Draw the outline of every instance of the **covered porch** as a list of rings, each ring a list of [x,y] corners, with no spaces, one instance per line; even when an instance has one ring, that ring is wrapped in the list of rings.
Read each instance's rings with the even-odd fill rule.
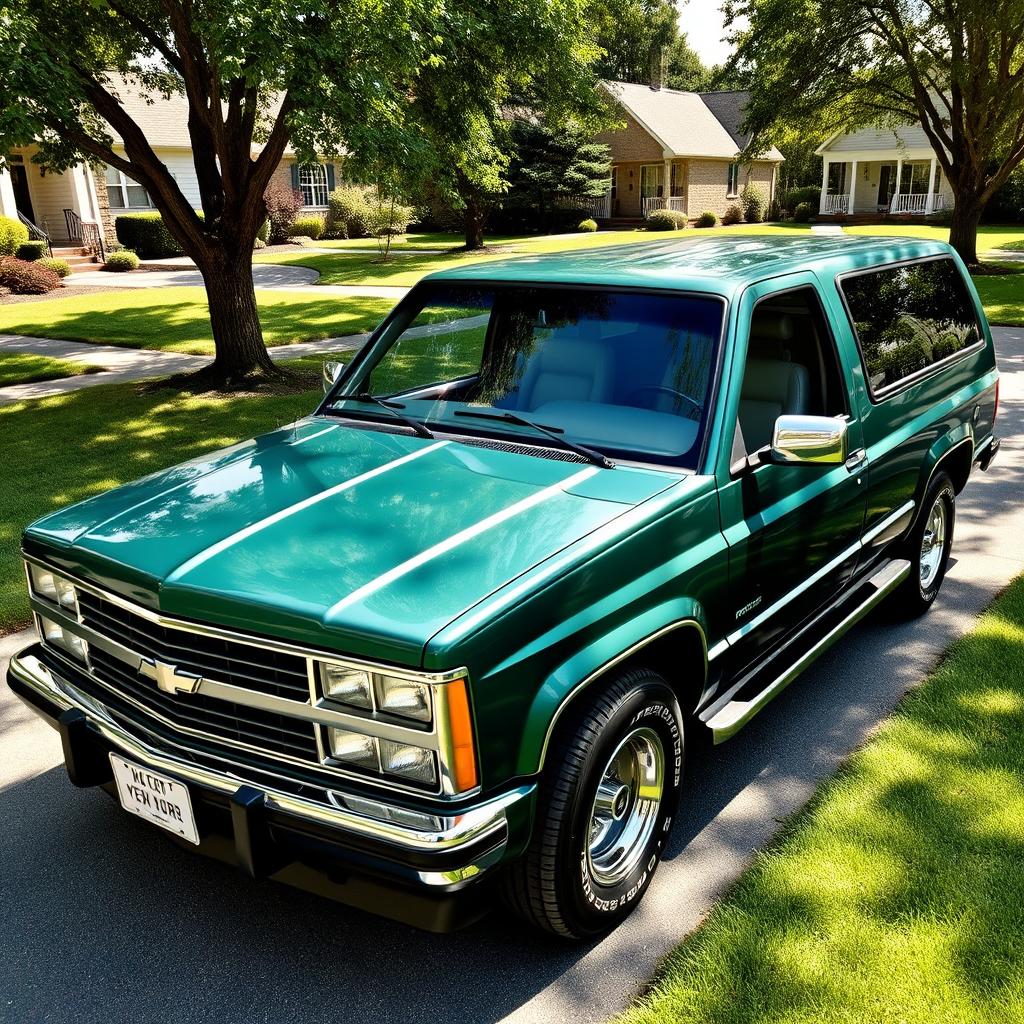
[[[828,153],[823,154],[823,175],[819,213],[824,216],[874,216],[880,218],[890,216],[928,216],[952,208],[953,198],[934,153],[914,156],[893,152],[882,154],[851,155],[842,161],[831,158]]]
[[[628,161],[613,162],[608,197],[608,218],[643,219],[656,209],[673,209],[687,215],[686,191],[687,173],[687,161],[675,159],[665,159],[658,162]]]

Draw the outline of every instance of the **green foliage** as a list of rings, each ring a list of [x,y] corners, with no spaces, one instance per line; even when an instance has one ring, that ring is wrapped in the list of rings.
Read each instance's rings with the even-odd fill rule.
[[[61,280],[70,274],[70,265],[66,260],[48,257],[42,257],[37,261],[37,265],[56,274]]]
[[[291,237],[308,237],[314,240],[318,239],[324,234],[325,220],[321,215],[310,214],[296,217],[293,221],[289,233]]]
[[[763,189],[754,184],[747,184],[742,191],[740,198],[745,220],[750,223],[761,223],[764,219],[764,215],[767,204],[767,197]]]
[[[731,204],[725,211],[722,217],[721,221],[723,225],[734,225],[742,222],[744,218],[744,212],[742,207],[738,204]]]
[[[137,270],[140,265],[140,260],[138,255],[130,249],[126,248],[109,254],[104,265],[105,270],[118,273]]]
[[[59,287],[61,283],[60,277],[51,270],[41,266],[36,262],[30,262],[11,257],[0,257],[0,288],[4,288],[15,294],[42,294]]]
[[[719,219],[717,214],[711,211],[703,211],[696,220],[695,226],[699,228],[709,228],[716,227],[719,223]]]
[[[43,240],[31,239],[18,245],[15,254],[17,258],[28,262],[39,261],[47,251],[47,243]]]
[[[0,257],[14,255],[20,245],[28,241],[29,235],[27,228],[16,219],[0,216]]]
[[[182,248],[170,233],[160,213],[136,213],[119,215],[115,219],[115,233],[119,242],[126,248],[132,250],[145,260],[168,258],[182,255]]]
[[[270,226],[269,219],[263,221],[260,227],[257,231],[257,239],[265,244],[267,241],[269,236]]]
[[[598,60],[595,70],[598,77],[629,82],[650,83],[660,61],[661,48],[671,46],[678,37],[678,12],[671,0],[597,0],[590,5],[589,14],[596,42],[605,52]]]
[[[688,223],[686,215],[679,211],[667,209],[659,209],[651,212],[645,219],[645,225],[648,231],[667,231],[684,229]]]
[[[365,237],[369,234],[368,225],[370,214],[369,187],[355,184],[340,184],[330,194],[328,200],[329,208],[327,224],[327,237],[344,239]]]
[[[253,248],[255,250],[260,250],[266,248],[267,244],[264,240],[258,236],[254,239]]]
[[[793,212],[793,220],[798,223],[807,223],[811,221],[814,209],[811,203],[805,201],[798,203]]]
[[[596,232],[598,228],[597,222],[590,217],[579,222],[578,229],[581,232]]]
[[[780,202],[784,210],[792,214],[800,204],[817,205],[820,199],[820,188],[817,184],[789,189],[780,195]]]

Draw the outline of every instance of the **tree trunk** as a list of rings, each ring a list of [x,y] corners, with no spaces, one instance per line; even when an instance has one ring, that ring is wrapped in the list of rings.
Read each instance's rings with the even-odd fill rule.
[[[263,339],[252,276],[251,255],[247,254],[218,254],[209,261],[199,265],[205,282],[216,355],[209,373],[218,383],[232,383],[257,374],[277,375],[278,371],[270,357]]]
[[[961,198],[958,194],[955,198],[949,242],[968,266],[978,264],[977,249],[977,235],[980,218],[983,211],[983,204],[973,198]]]
[[[467,197],[464,199],[465,205],[465,249],[470,250],[482,248],[484,243],[484,216],[480,205],[474,197]]]

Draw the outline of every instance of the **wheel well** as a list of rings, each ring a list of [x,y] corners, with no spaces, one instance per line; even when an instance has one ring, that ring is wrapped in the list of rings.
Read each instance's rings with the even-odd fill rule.
[[[933,472],[938,471],[940,468],[950,476],[955,491],[958,495],[963,489],[970,475],[974,454],[973,444],[965,440],[956,445],[939,459]]]

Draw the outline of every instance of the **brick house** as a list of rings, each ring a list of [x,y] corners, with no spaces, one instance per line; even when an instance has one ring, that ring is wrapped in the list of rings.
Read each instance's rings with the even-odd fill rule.
[[[603,81],[598,86],[614,104],[624,127],[599,134],[598,140],[609,146],[612,168],[608,194],[596,203],[595,214],[601,220],[625,222],[640,220],[655,209],[673,208],[694,219],[707,210],[721,216],[738,198],[746,184],[759,184],[769,202],[774,196],[779,164],[785,159],[775,147],[751,162],[740,158],[749,140],[739,130],[748,93],[740,91],[693,93],[633,83]]]
[[[47,235],[54,246],[95,249],[115,241],[114,220],[119,213],[156,211],[145,188],[110,166],[99,170],[83,162],[62,173],[46,170],[32,161],[35,146],[21,147],[8,154],[6,167],[0,170],[0,215],[31,222],[33,236]],[[187,125],[189,107],[183,95],[146,97],[125,89],[122,103],[144,132],[149,143],[176,180],[185,198],[197,208],[202,207]],[[288,149],[274,175],[302,192],[306,211],[326,212],[327,197],[339,173],[340,160],[299,167],[293,150]],[[115,132],[115,152],[124,151]]]

